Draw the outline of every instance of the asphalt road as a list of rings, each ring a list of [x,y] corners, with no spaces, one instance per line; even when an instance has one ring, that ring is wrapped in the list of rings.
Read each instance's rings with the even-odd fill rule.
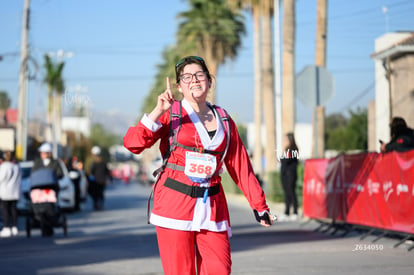
[[[68,237],[64,237],[62,228],[56,228],[54,238],[41,238],[39,230],[33,230],[31,239],[26,238],[24,230],[24,219],[19,220],[21,224],[19,236],[0,240],[0,274],[100,274],[163,274],[158,252],[154,226],[146,224],[146,211],[149,188],[134,184],[126,185],[118,183],[107,189],[106,210],[101,212],[92,212],[90,202],[85,204],[82,212],[69,215]],[[232,274],[330,274],[340,275],[359,274],[369,275],[388,274],[396,275],[403,274],[414,274],[414,251],[407,252],[408,243],[393,249],[397,239],[383,238],[373,244],[374,235],[360,241],[361,233],[353,232],[344,237],[314,231],[319,225],[315,222],[280,222],[270,228],[263,228],[256,223],[245,199],[232,195],[228,197],[233,228],[233,235],[231,239],[233,270]],[[272,205],[273,211],[278,214],[281,210],[281,205]]]

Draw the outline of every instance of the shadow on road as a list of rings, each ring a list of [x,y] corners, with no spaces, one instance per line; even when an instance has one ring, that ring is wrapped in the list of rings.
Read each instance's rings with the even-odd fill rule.
[[[275,246],[290,243],[307,243],[321,241],[325,241],[348,238],[354,238],[356,233],[351,233],[346,236],[332,235],[315,231],[318,226],[317,222],[312,222],[305,225],[298,222],[276,222],[271,228],[265,228],[255,223],[242,224],[232,225],[232,231],[233,235],[230,240],[231,244],[232,252],[252,250],[269,246]]]

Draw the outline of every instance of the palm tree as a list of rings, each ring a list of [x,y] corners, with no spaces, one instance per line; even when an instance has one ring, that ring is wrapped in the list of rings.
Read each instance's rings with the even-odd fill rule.
[[[54,94],[58,89],[63,92],[64,86],[62,76],[62,72],[64,67],[64,63],[60,62],[56,64],[52,62],[51,58],[47,55],[44,56],[45,62],[44,66],[46,70],[46,74],[44,80],[47,86],[48,92],[48,102],[47,123],[48,127],[46,133],[46,139],[50,141],[52,138],[52,134],[53,134],[51,125],[52,125],[53,115],[56,111],[61,109],[56,105],[56,101],[54,99]],[[60,120],[59,116],[56,120]]]
[[[251,11],[253,19],[253,37],[254,59],[254,113],[255,135],[255,140],[253,156],[253,160],[254,170],[262,176],[262,164],[263,148],[261,140],[262,140],[262,104],[262,73],[261,66],[262,68],[261,47],[261,17],[260,0],[228,0],[230,7],[237,9],[246,9]]]
[[[212,75],[216,75],[219,65],[224,63],[227,59],[231,59],[235,58],[241,45],[241,37],[245,32],[243,18],[241,14],[230,9],[225,0],[189,0],[190,10],[181,13],[177,16],[181,21],[179,26],[178,37],[178,45],[188,45],[194,47],[194,53],[200,55],[205,59],[210,71]],[[211,89],[209,99],[211,102],[215,102],[215,89]]]
[[[266,164],[265,171],[268,172],[275,171],[277,163],[276,158],[276,132],[275,111],[274,88],[273,60],[272,31],[273,0],[261,0],[261,13],[263,22],[262,55],[263,64],[262,68],[263,86],[263,98],[264,120],[266,128],[266,148],[265,152]]]
[[[0,125],[7,125],[7,110],[10,106],[11,101],[6,91],[0,91]]]
[[[271,24],[273,9],[273,0],[228,0],[232,7],[239,8],[246,8],[251,10],[253,17],[254,31],[255,87],[255,98],[254,102],[255,116],[255,127],[256,141],[254,151],[254,164],[256,169],[262,171],[262,149],[261,138],[262,110],[264,110],[264,117],[266,129],[266,139],[267,147],[265,151],[266,161],[266,172],[272,171],[276,170],[276,146],[275,115],[273,73],[272,31]],[[261,22],[264,24],[261,26]]]
[[[282,111],[283,115],[282,116],[283,134],[294,131],[295,123],[295,90],[294,86],[295,76],[295,5],[295,0],[284,0],[283,19],[283,64],[283,84]]]
[[[61,74],[60,76],[57,80],[55,88],[54,106],[56,109],[56,117],[55,132],[56,140],[61,143],[62,125],[62,98],[65,88],[64,80],[63,79]]]
[[[255,134],[255,139],[256,139],[254,147],[253,160],[255,171],[262,176],[263,172],[262,161],[263,156],[262,135],[262,72],[261,70],[262,62],[260,46],[261,36],[260,13],[260,8],[257,1],[250,1],[252,6],[251,7],[253,18],[254,60],[254,112]]]

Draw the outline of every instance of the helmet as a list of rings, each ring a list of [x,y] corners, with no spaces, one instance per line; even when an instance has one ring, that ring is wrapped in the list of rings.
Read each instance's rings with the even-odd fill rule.
[[[101,154],[101,150],[100,147],[97,146],[93,146],[91,150],[91,153],[94,155],[99,155]]]

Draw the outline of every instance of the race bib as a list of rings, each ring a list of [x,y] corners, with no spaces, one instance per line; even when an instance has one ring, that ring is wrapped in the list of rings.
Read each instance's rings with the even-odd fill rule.
[[[185,169],[184,173],[190,178],[190,180],[196,183],[205,183],[209,181],[209,180],[215,172],[217,164],[216,159],[213,155],[202,153],[187,151],[186,154]]]

